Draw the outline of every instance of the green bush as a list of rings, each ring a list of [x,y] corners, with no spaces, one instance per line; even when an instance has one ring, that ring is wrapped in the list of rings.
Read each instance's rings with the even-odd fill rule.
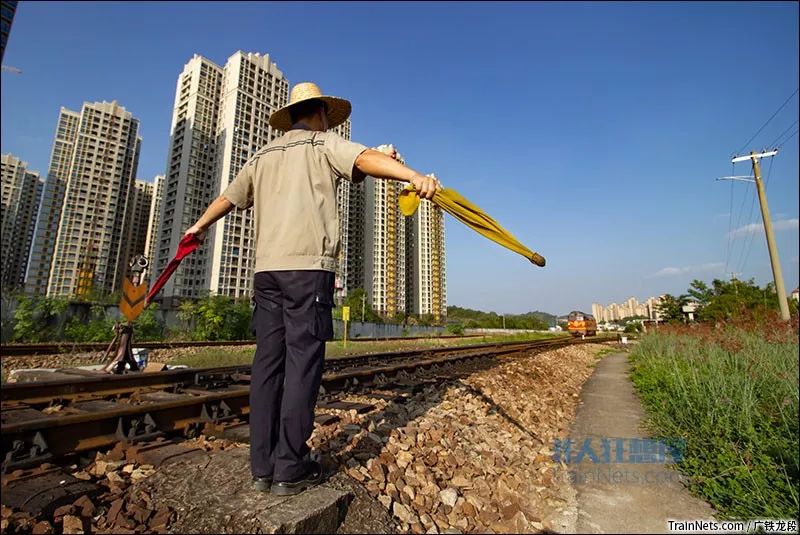
[[[796,341],[777,340],[767,341],[762,334],[730,328],[720,332],[713,331],[704,338],[697,334],[647,334],[631,354],[632,378],[648,411],[653,430],[666,437],[686,438],[686,453],[680,468],[690,477],[692,489],[706,499],[726,517],[749,518],[797,518],[800,513],[798,505],[798,488],[800,477],[798,442],[798,346]]]
[[[79,342],[104,342],[111,341],[114,336],[114,332],[113,328],[115,323],[114,319],[107,317],[105,313],[105,307],[98,305],[93,305],[90,310],[90,316],[88,322],[76,317],[74,317],[68,320],[64,330],[64,338],[66,341]]]
[[[462,324],[458,323],[452,323],[447,325],[446,331],[451,334],[460,336],[464,334],[464,329]]]
[[[140,341],[159,341],[164,339],[164,323],[156,317],[156,313],[159,307],[155,302],[144,309],[144,310],[134,322],[134,339]]]
[[[626,333],[637,333],[642,331],[642,327],[641,324],[637,323],[629,323],[625,326],[624,331]]]
[[[58,337],[60,329],[59,318],[67,309],[69,303],[66,299],[39,297],[22,297],[19,302],[14,313],[13,342],[38,343],[51,341]]]
[[[188,301],[180,304],[178,318],[186,322],[190,337],[194,340],[233,340],[252,339],[253,336],[249,329],[252,317],[252,307],[247,300],[235,301],[231,298],[226,296],[210,296],[194,302]]]

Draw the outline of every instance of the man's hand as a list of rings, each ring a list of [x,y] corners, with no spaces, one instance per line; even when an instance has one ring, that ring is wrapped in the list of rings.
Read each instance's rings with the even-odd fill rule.
[[[382,146],[380,150],[370,149],[363,151],[357,158],[355,162],[355,168],[367,175],[379,178],[396,180],[411,183],[422,198],[431,199],[437,191],[442,190],[441,185],[436,178],[423,175],[398,161],[399,156],[394,146]]]
[[[422,198],[430,199],[434,196],[435,192],[441,190],[441,186],[436,178],[422,175],[415,172],[413,177],[409,180]],[[386,153],[393,159],[398,160],[398,153],[396,148],[392,145],[390,145],[391,152]]]
[[[185,232],[184,236],[191,234],[194,234],[201,244],[204,240],[206,233],[206,229],[204,229],[196,223]]]
[[[435,194],[438,191],[442,190],[440,183],[436,178],[415,173],[409,181],[414,187],[414,188],[419,194],[421,198],[431,199]]]

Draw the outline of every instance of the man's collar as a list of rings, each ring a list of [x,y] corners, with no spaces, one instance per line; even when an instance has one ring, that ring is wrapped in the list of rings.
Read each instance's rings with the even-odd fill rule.
[[[307,125],[303,123],[297,123],[293,125],[292,125],[289,131],[294,130],[301,130],[312,131],[312,129]]]

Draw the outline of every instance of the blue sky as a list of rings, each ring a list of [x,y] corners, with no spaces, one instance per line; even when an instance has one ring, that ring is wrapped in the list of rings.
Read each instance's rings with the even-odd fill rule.
[[[752,185],[718,181],[714,178],[732,173],[730,159],[798,87],[798,3],[410,3],[24,2],[19,5],[3,63],[23,70],[22,75],[2,72],[2,153],[11,152],[45,173],[60,105],[78,110],[83,101],[116,100],[140,119],[143,139],[138,177],[147,180],[164,171],[176,78],[195,52],[221,64],[237,50],[269,53],[292,84],[312,79],[326,92],[352,100],[353,139],[368,145],[394,143],[414,169],[436,175],[491,214],[522,241],[548,259],[542,270],[448,218],[446,223],[448,304],[512,314],[537,309],[559,314],[601,303],[684,291],[693,278],[710,279],[735,271],[762,284],[772,279],[763,231],[747,236],[745,225],[762,223]],[[798,285],[798,135],[787,141],[777,157],[763,165],[769,199],[787,290]],[[799,118],[796,94],[746,149],[764,148]],[[736,165],[735,175],[750,174],[747,163]]]

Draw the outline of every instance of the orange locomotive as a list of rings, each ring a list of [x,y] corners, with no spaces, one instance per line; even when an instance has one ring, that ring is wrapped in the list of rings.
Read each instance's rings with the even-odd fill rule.
[[[597,324],[595,319],[592,315],[577,311],[573,311],[568,316],[568,331],[575,337],[583,335],[594,336],[597,330]]]

